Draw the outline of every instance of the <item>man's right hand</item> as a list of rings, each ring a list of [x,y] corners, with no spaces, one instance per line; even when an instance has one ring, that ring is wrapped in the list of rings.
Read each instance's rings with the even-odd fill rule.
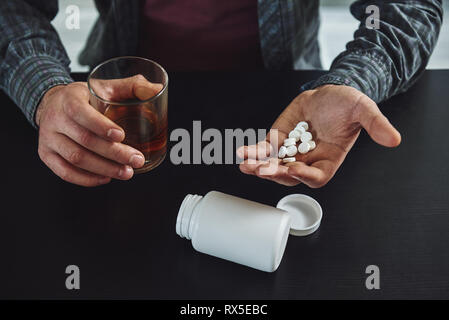
[[[37,109],[35,119],[39,129],[39,141],[38,152],[41,159],[51,170],[65,181],[84,186],[96,186],[108,183],[113,178],[123,180],[129,180],[133,175],[133,168],[139,168],[143,166],[145,160],[143,154],[130,146],[121,143],[125,137],[124,130],[89,104],[89,91],[85,82],[77,82],[66,85],[60,85],[52,88],[46,92]],[[124,79],[119,89],[122,93],[129,87],[130,94],[146,88],[154,94],[161,89],[158,84],[152,84],[139,78],[133,78]]]

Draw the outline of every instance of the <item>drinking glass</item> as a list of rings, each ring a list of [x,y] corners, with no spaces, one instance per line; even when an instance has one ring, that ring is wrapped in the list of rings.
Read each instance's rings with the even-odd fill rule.
[[[126,56],[111,59],[104,62],[93,69],[88,78],[88,86],[90,93],[90,104],[121,127],[125,133],[124,143],[133,147],[141,152],[145,158],[145,163],[142,168],[134,169],[135,173],[146,172],[158,166],[165,158],[167,146],[167,132],[168,120],[167,115],[168,93],[168,76],[164,68],[154,61],[139,57]]]

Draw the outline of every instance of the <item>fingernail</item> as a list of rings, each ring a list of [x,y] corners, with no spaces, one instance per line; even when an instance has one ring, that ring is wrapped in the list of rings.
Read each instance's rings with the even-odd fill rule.
[[[124,137],[124,132],[118,129],[109,129],[107,133],[107,136],[111,139],[115,141],[122,141]]]
[[[118,175],[121,178],[125,178],[129,176],[132,176],[133,172],[133,170],[130,166],[126,165],[120,169]]]
[[[142,167],[145,161],[144,157],[143,156],[139,154],[134,154],[136,155],[132,155],[129,161],[129,164],[134,168],[138,168]]]

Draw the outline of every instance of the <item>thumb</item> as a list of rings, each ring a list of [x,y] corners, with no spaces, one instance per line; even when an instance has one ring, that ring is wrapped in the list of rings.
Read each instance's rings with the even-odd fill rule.
[[[128,88],[131,88],[130,92],[132,92],[134,96],[140,100],[146,100],[156,95],[163,89],[163,85],[159,83],[154,83],[150,82],[142,76],[139,75],[131,78],[128,78],[129,80]]]
[[[381,112],[378,107],[376,103],[366,96],[360,98],[360,100],[357,107],[358,121],[361,125],[367,132],[374,141],[379,144],[388,147],[395,147],[399,145],[401,141],[401,135],[393,126],[389,121]]]
[[[158,94],[163,88],[163,84],[149,82],[144,76],[140,75],[135,76],[126,78],[106,80],[100,79],[94,79],[90,82],[95,92],[100,94],[99,95],[103,98],[110,101],[120,101],[130,99],[146,100]]]

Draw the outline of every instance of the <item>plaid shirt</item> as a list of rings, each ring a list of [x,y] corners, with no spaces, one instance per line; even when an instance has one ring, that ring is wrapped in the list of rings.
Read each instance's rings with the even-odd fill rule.
[[[422,73],[436,44],[442,21],[442,0],[400,0],[392,1],[374,0],[368,1],[360,0],[354,2],[350,8],[352,15],[361,22],[353,40],[347,44],[346,49],[334,61],[328,73],[306,85],[302,89],[314,88],[324,84],[342,84],[354,87],[379,102],[408,89]],[[70,61],[56,32],[50,23],[58,12],[58,0],[0,0],[0,86],[22,110],[33,127],[35,110],[44,93],[53,86],[72,82],[69,72]],[[321,68],[317,36],[319,27],[319,0],[258,0],[259,27],[262,52],[265,68],[279,70],[313,68]],[[125,55],[135,55],[137,50],[140,9],[141,1],[119,0],[95,0],[99,17],[79,58],[80,62],[92,67],[108,58]],[[377,6],[380,14],[379,29],[368,29],[364,21],[368,18],[366,7],[373,4]]]

